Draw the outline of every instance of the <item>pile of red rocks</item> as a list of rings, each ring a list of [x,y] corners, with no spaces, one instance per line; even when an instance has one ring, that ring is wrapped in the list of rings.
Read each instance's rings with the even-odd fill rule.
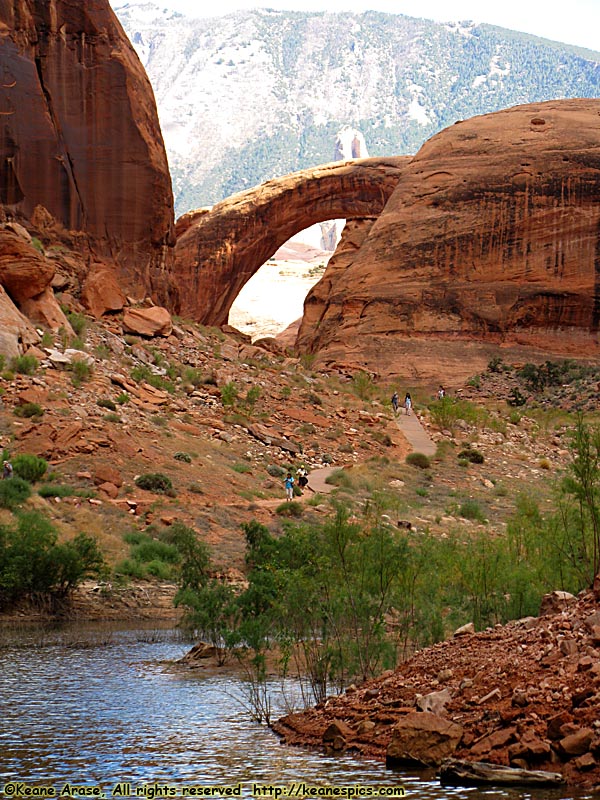
[[[564,592],[555,592],[545,597],[539,618],[531,617],[476,633],[466,632],[421,651],[396,669],[358,687],[349,687],[344,695],[328,699],[311,710],[286,716],[277,722],[274,729],[289,743],[326,747],[330,752],[350,750],[366,756],[387,759],[389,765],[436,766],[449,757],[562,774],[571,785],[599,786],[600,780],[600,596],[589,591],[576,598]]]

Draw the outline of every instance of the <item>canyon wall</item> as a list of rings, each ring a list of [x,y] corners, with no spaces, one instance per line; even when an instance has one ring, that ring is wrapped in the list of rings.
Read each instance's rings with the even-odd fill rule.
[[[163,300],[172,296],[171,264],[174,239],[173,199],[166,156],[156,110],[153,91],[141,63],[106,0],[0,0],[0,201],[9,215],[30,220],[38,206],[43,206],[64,230],[85,232],[93,259],[113,263],[123,287],[135,297],[155,291]]]
[[[344,262],[344,270],[335,268],[335,261],[309,295],[297,343],[300,349],[318,353],[318,363],[368,368],[383,374],[393,372],[422,349],[436,349],[436,358],[460,358],[465,341],[526,346],[570,355],[597,355],[600,314],[600,100],[561,100],[521,106],[459,122],[431,138],[404,168],[392,196],[360,246]]]

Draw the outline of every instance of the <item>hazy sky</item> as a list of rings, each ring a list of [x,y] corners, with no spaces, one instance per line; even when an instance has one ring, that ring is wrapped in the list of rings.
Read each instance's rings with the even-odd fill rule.
[[[432,19],[443,22],[468,19],[526,32],[563,42],[600,50],[600,0],[570,0],[558,3],[538,0],[494,0],[490,3],[483,0],[266,0],[262,2],[254,0],[219,0],[213,3],[200,3],[196,0],[152,0],[162,7],[172,8],[192,16],[222,15],[234,10],[261,7],[310,11],[362,11],[370,9]],[[110,0],[113,6],[123,5],[127,0]]]

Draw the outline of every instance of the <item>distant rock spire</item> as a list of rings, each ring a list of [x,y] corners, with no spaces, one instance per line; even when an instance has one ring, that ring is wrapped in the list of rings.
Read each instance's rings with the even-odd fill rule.
[[[368,153],[364,136],[359,130],[347,127],[338,132],[335,143],[334,154],[334,160],[346,160],[354,158],[368,158]]]

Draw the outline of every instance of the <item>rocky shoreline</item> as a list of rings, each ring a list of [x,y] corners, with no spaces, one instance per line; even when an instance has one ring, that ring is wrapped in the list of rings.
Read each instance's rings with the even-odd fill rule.
[[[438,766],[445,757],[561,774],[567,785],[598,788],[600,783],[600,594],[589,591],[575,597],[559,591],[545,597],[539,618],[530,617],[475,633],[468,626],[452,638],[421,651],[398,667],[358,687],[350,686],[342,696],[330,698],[305,712],[287,715],[275,723],[274,730],[289,744],[324,748],[330,753],[348,752],[414,768]],[[448,734],[435,732],[450,726],[455,729]]]

